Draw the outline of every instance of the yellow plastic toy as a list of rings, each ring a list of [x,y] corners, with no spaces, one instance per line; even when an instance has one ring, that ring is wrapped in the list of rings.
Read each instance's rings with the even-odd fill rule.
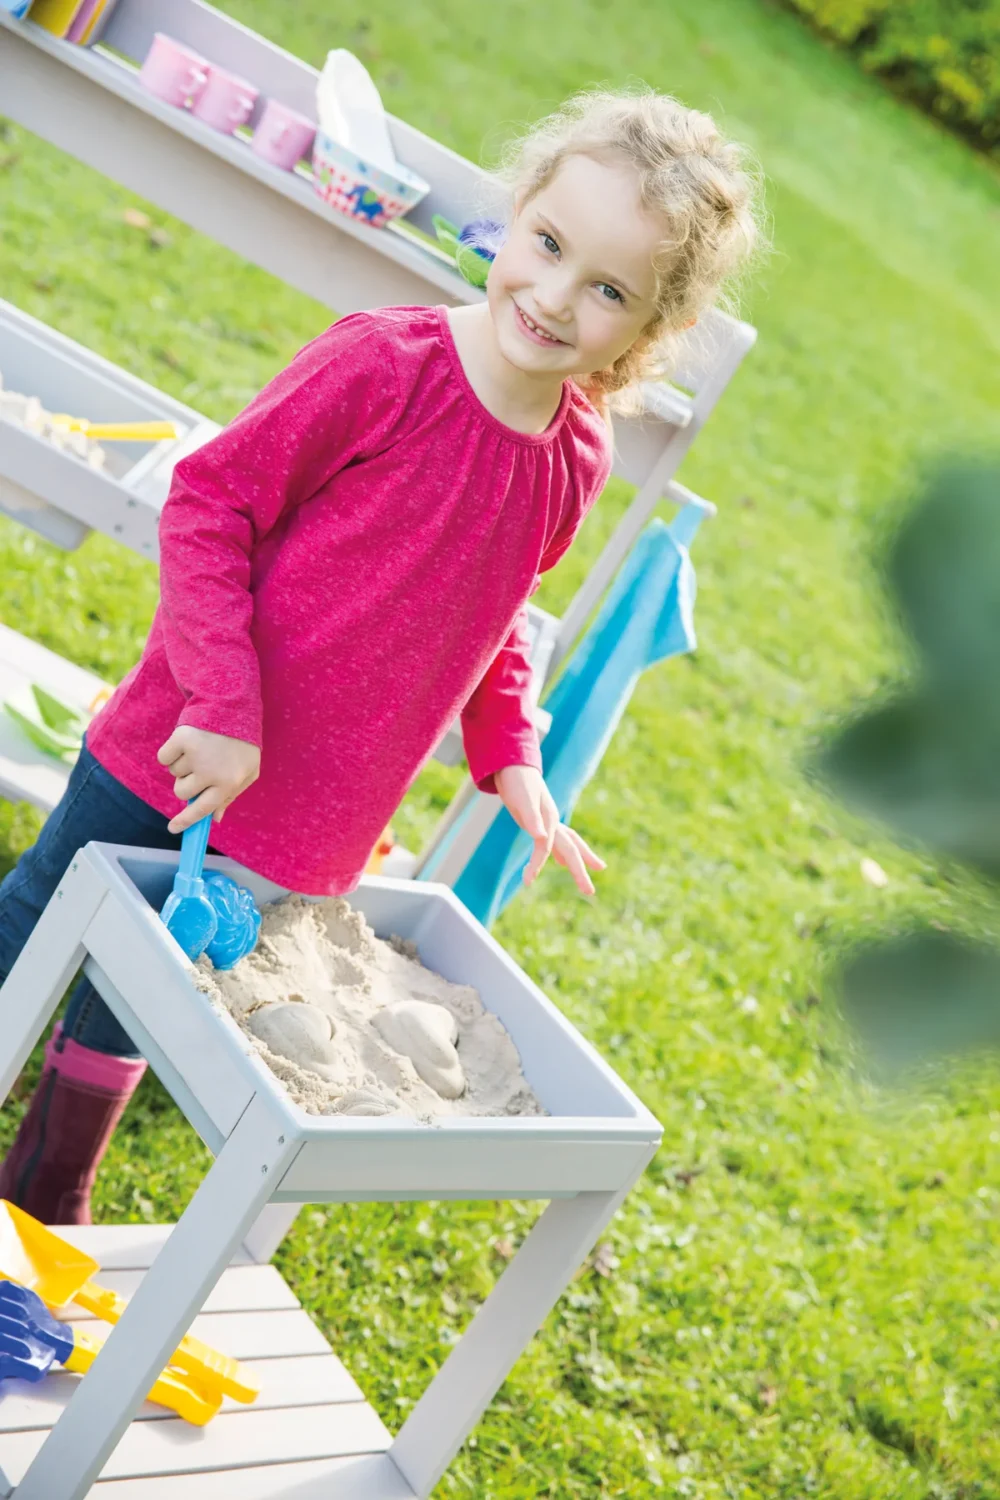
[[[116,1323],[127,1306],[125,1299],[90,1279],[100,1270],[98,1262],[77,1249],[16,1206],[0,1198],[0,1278],[15,1281],[37,1293],[44,1303],[55,1311],[74,1303],[107,1322]],[[238,1362],[187,1334],[169,1361],[177,1370],[168,1370],[161,1379],[165,1390],[174,1391],[179,1370],[186,1374],[185,1388],[193,1388],[193,1395],[218,1409],[224,1395],[247,1405],[255,1400],[260,1390],[246,1379]],[[162,1401],[184,1414],[174,1401]]]
[[[54,414],[49,419],[52,425],[68,431],[80,433],[95,441],[159,441],[176,438],[179,434],[176,425],[168,421],[156,421],[121,423],[94,423],[82,418],[75,418],[67,414]]]

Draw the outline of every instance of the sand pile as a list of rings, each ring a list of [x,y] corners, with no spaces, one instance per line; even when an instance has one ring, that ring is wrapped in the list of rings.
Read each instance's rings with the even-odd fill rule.
[[[0,372],[0,416],[20,428],[42,438],[59,450],[70,453],[86,462],[90,468],[104,469],[106,454],[100,444],[81,433],[69,431],[64,425],[55,423],[51,414],[36,396],[27,395],[5,387]]]
[[[408,1114],[421,1119],[460,1114],[477,1116],[538,1115],[544,1112],[524,1078],[516,1048],[499,1020],[485,1009],[475,989],[452,983],[424,967],[410,944],[378,940],[361,915],[344,900],[307,901],[291,897],[265,908],[257,949],[228,972],[216,971],[205,958],[198,964],[198,984],[217,1003],[225,1006],[296,1102],[311,1113],[357,1115]]]

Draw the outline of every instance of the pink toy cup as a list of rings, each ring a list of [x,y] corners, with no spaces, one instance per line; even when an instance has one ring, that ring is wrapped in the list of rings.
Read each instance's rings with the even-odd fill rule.
[[[193,99],[197,99],[204,88],[209,76],[210,67],[207,61],[198,54],[163,33],[156,33],[139,74],[139,80],[148,91],[168,103],[183,108]]]
[[[252,139],[252,149],[259,157],[284,170],[291,171],[311,149],[318,127],[307,118],[274,99],[267,102]]]
[[[212,64],[210,70],[208,80],[192,107],[192,114],[221,133],[231,134],[248,120],[256,103],[259,91],[244,79]]]

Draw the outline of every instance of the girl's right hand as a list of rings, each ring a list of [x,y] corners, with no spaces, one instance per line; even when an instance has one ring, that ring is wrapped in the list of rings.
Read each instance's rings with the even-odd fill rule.
[[[258,778],[260,769],[260,749],[248,742],[189,726],[178,726],[158,752],[158,761],[175,775],[174,792],[179,799],[189,804],[168,823],[168,831],[177,835],[210,813],[217,822],[232,801]]]

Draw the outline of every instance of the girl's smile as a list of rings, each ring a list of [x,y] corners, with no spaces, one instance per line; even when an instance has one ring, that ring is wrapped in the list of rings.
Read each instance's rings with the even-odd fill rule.
[[[531,318],[517,302],[512,299],[517,325],[525,336],[533,342],[548,346],[565,346],[566,341],[549,332],[536,321]]]

